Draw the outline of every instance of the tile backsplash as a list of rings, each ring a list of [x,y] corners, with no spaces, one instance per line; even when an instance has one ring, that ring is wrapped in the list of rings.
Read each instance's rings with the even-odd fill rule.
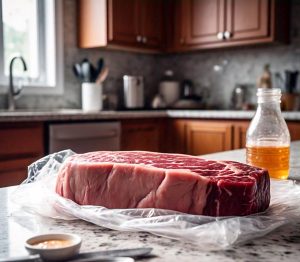
[[[73,74],[72,69],[72,65],[86,57],[90,60],[95,63],[99,57],[103,57],[106,65],[110,68],[110,73],[104,87],[106,93],[120,96],[122,88],[122,76],[126,74],[143,75],[145,79],[145,90],[148,105],[157,90],[158,83],[165,70],[172,69],[179,80],[190,79],[194,81],[198,94],[204,88],[209,90],[209,104],[224,108],[228,108],[230,105],[232,91],[237,83],[241,84],[246,83],[251,84],[255,84],[263,69],[264,64],[270,63],[272,72],[284,72],[284,70],[300,70],[300,20],[298,15],[300,12],[300,0],[292,0],[291,35],[291,45],[270,45],[266,46],[242,48],[213,50],[202,52],[196,52],[181,54],[155,55],[141,54],[119,51],[112,51],[101,49],[81,49],[77,48],[76,18],[76,1],[72,0],[64,0],[64,61],[65,65],[64,70],[64,94],[60,96],[33,95],[29,96],[25,95],[18,100],[17,105],[23,108],[81,108],[81,97],[80,84]],[[4,108],[6,103],[6,95],[0,95],[0,108]],[[213,70],[215,66],[221,66],[222,70],[217,71]]]

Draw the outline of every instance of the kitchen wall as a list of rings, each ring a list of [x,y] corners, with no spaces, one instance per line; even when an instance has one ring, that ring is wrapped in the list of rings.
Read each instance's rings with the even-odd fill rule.
[[[116,94],[120,94],[122,87],[122,76],[125,74],[143,75],[145,77],[146,95],[148,97],[153,97],[154,87],[158,81],[157,66],[156,56],[132,53],[128,52],[110,51],[98,49],[92,49],[86,50],[77,48],[77,32],[76,1],[72,0],[63,0],[64,16],[64,60],[65,64],[64,71],[64,96],[42,95],[23,95],[17,102],[17,107],[22,108],[81,108],[81,96],[80,83],[75,77],[72,70],[72,65],[76,62],[80,62],[83,58],[87,58],[95,64],[99,57],[103,57],[105,59],[105,63],[110,69],[109,77],[105,83],[105,93]],[[6,95],[0,95],[0,108],[7,107]],[[115,95],[111,100],[113,107]]]
[[[18,102],[18,107],[49,108],[80,108],[81,103],[80,98],[80,84],[73,74],[72,69],[72,65],[77,62],[86,57],[95,62],[100,57],[104,57],[106,65],[110,68],[110,73],[105,85],[105,92],[111,94],[120,94],[122,87],[122,75],[127,74],[137,74],[144,75],[145,81],[147,101],[149,102],[153,96],[157,91],[157,85],[161,76],[166,69],[172,69],[180,80],[187,78],[192,80],[196,83],[197,93],[201,93],[202,88],[208,89],[210,94],[208,102],[212,105],[223,108],[230,107],[231,93],[236,83],[250,83],[254,84],[262,71],[263,65],[267,63],[271,64],[271,72],[283,72],[287,69],[294,70],[300,70],[300,19],[298,15],[300,12],[300,0],[292,0],[291,33],[291,45],[287,45],[251,47],[197,52],[182,54],[158,55],[148,55],[117,51],[112,51],[97,49],[83,50],[77,48],[76,18],[76,1],[72,0],[64,0],[64,58],[65,62],[64,73],[65,77],[64,96],[22,96]],[[215,65],[223,65],[223,61],[228,61],[227,65],[223,66],[223,70],[217,72],[213,70]],[[0,96],[0,107],[4,107],[5,100],[5,96]],[[113,106],[115,96],[111,96],[111,101]]]
[[[210,92],[209,104],[227,108],[230,107],[231,95],[233,89],[236,83],[245,83],[256,84],[258,78],[262,72],[264,64],[270,63],[272,72],[280,72],[283,74],[284,70],[300,70],[300,0],[292,0],[291,25],[291,44],[289,45],[251,47],[243,48],[238,48],[223,50],[217,50],[202,52],[164,56],[160,60],[160,71],[171,68],[177,73],[180,79],[187,78],[194,80],[200,94],[201,88],[208,88]],[[223,67],[223,71],[215,72],[213,69],[214,65],[222,65],[224,60],[228,61],[227,65]],[[300,78],[298,84],[298,91],[300,91]]]

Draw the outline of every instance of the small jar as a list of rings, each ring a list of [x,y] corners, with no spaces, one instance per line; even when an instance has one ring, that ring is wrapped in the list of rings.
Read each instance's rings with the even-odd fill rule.
[[[289,174],[290,139],[289,131],[286,123],[281,113],[280,103],[281,101],[281,90],[276,88],[271,89],[259,88],[257,92],[258,101],[258,105],[256,113],[251,122],[246,134],[246,160],[248,164],[267,169],[272,178],[287,179]]]

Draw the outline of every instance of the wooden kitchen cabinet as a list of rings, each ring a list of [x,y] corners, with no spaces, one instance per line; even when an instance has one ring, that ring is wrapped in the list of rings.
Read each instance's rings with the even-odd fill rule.
[[[187,129],[186,133],[187,145],[187,153],[193,155],[200,155],[229,150],[233,149],[232,148],[232,132],[233,128],[231,123],[210,121],[191,121],[187,123]]]
[[[178,0],[174,11],[177,15],[174,21],[175,30],[174,37],[175,42],[173,51],[184,51],[202,49],[247,45],[263,43],[282,42],[288,42],[289,28],[289,1],[271,0],[250,0],[252,1],[239,0]]]
[[[164,131],[163,124],[158,120],[142,120],[131,120],[123,121],[121,125],[122,125],[121,139],[121,150],[127,151],[128,150],[137,150],[152,151],[159,152],[164,151],[163,143]]]
[[[272,1],[266,0],[253,0],[249,1],[239,0],[228,0],[226,8],[227,8],[226,13],[227,17],[226,21],[225,38],[231,41],[240,40],[246,39],[248,41],[251,39],[257,39],[261,38],[268,37],[269,30],[270,24],[269,26],[269,21],[271,18],[271,9]]]
[[[186,134],[187,124],[186,120],[176,119],[169,119],[167,123],[166,136],[165,142],[167,145],[167,149],[166,151],[170,153],[179,153],[183,154],[187,153],[187,143]]]
[[[136,46],[138,43],[137,38],[140,32],[140,28],[139,9],[139,0],[108,0],[107,14],[108,28],[108,43],[111,43],[123,45]],[[101,28],[96,28],[97,31]]]
[[[142,44],[146,47],[154,49],[158,49],[158,50],[162,48],[163,34],[164,25],[163,22],[163,0],[140,0],[141,8],[141,30],[140,30],[142,38]]]
[[[168,134],[166,142],[167,142],[169,146],[167,151],[173,153],[182,153],[194,155],[200,155],[223,151],[232,149],[233,139],[233,124],[229,121],[194,120],[172,119],[168,125]]]
[[[27,166],[44,155],[43,130],[43,123],[0,123],[0,187],[15,185],[21,183],[27,176]]]
[[[300,123],[298,122],[287,122],[287,123],[289,130],[291,138],[291,141],[300,140]]]
[[[178,18],[176,26],[177,30],[176,45],[177,47],[181,45],[184,46],[200,45],[204,44],[220,42],[220,39],[217,38],[218,33],[225,31],[224,17],[225,13],[225,0],[180,0],[177,7]]]
[[[162,22],[163,16],[163,0],[79,0],[78,9],[79,28],[78,32],[79,36],[79,47],[83,48],[104,47],[116,49],[152,51],[159,51],[162,47],[162,34],[164,27]]]
[[[243,122],[235,122],[234,125],[234,131],[233,138],[234,136],[233,143],[233,149],[238,149],[245,148],[246,144],[246,133],[248,128],[250,124],[250,121],[245,121]]]

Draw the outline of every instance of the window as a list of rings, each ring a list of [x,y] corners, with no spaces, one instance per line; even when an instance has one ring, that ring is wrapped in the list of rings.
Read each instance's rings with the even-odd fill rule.
[[[0,84],[5,86],[8,82],[9,68],[9,64],[12,58],[17,55],[21,55],[25,59],[28,69],[25,74],[27,81],[25,91],[29,91],[44,93],[61,93],[62,79],[62,49],[61,42],[62,38],[61,11],[61,1],[57,0],[0,0],[0,71]],[[19,77],[24,76],[22,64],[16,62],[14,69],[14,76]]]

